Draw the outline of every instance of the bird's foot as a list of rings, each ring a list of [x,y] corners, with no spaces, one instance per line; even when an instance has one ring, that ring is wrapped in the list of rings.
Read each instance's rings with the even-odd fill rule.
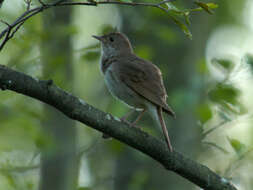
[[[131,122],[127,121],[126,117],[127,118],[128,117],[124,116],[120,118],[121,121],[127,123],[129,125],[131,125]]]
[[[121,120],[121,121],[126,123],[132,127],[141,128],[141,127],[136,125],[137,122],[133,121],[135,122],[132,122],[132,123],[126,120],[126,117],[123,117],[119,119]]]
[[[141,128],[142,127],[136,124],[138,122],[133,122],[131,123],[130,124],[131,127]]]

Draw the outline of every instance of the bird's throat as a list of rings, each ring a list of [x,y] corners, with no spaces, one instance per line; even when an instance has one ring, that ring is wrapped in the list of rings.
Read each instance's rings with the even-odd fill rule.
[[[117,58],[113,56],[111,57],[107,57],[103,56],[101,61],[101,65],[100,65],[102,73],[105,74],[107,70],[110,66],[111,64],[117,61]]]

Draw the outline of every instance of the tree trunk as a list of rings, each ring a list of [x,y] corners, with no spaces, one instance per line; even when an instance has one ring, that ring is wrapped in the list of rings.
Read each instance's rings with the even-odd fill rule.
[[[45,136],[48,137],[47,144],[43,149],[41,159],[41,169],[40,190],[73,190],[77,188],[78,168],[78,162],[76,146],[76,134],[75,123],[62,114],[51,107],[45,105],[45,120],[43,123],[45,130]],[[72,53],[71,38],[66,31],[71,21],[72,7],[61,8],[56,8],[48,11],[43,14],[43,25],[45,33],[41,48],[44,71],[44,78],[53,79],[55,83],[71,91],[73,84]]]

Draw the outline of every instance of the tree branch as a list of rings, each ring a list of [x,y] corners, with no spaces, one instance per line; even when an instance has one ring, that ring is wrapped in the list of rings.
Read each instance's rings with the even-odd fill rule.
[[[0,0],[0,9],[2,5],[3,4],[4,0]]]
[[[40,4],[41,5],[32,9],[30,7],[30,0],[27,0],[27,7],[25,12],[20,16],[12,23],[7,25],[7,26],[0,34],[0,40],[5,36],[4,40],[1,42],[0,47],[0,51],[2,50],[6,43],[6,42],[10,40],[23,24],[26,21],[33,16],[38,14],[38,13],[42,12],[47,9],[60,6],[68,6],[79,5],[90,6],[94,6],[109,4],[114,4],[130,6],[141,6],[154,7],[159,9],[167,13],[169,12],[169,10],[163,7],[162,6],[162,5],[172,1],[174,0],[167,0],[161,1],[157,3],[139,3],[131,2],[111,1],[106,0],[104,1],[95,1],[95,0],[87,2],[64,2],[67,0],[59,0],[53,3],[45,3],[41,0],[37,0]],[[15,30],[12,32],[10,31]]]
[[[227,179],[221,177],[205,166],[198,163],[188,158],[176,151],[172,153],[169,151],[165,143],[144,132],[137,128],[131,127],[117,118],[107,113],[105,113],[93,107],[82,100],[61,89],[52,83],[52,81],[42,81],[20,72],[15,71],[5,66],[0,65],[0,88],[4,90],[10,90],[39,100],[52,106],[70,118],[76,120],[97,130],[103,132],[151,157],[162,165],[168,170],[171,170],[206,190],[237,190]]]

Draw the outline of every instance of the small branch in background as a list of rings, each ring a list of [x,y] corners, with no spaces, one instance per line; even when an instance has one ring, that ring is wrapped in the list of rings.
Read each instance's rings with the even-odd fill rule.
[[[0,20],[0,22],[1,22],[7,25],[7,31],[5,35],[5,37],[1,44],[0,45],[0,51],[2,50],[4,46],[7,42],[9,39],[10,41],[11,37],[12,39],[15,34],[24,23],[24,21],[19,23],[20,24],[18,24],[14,26],[12,26],[6,22],[2,20]]]
[[[58,1],[54,3],[48,4],[43,3],[42,0],[37,0],[40,2],[41,6],[30,9],[30,4],[32,3],[28,3],[27,9],[28,9],[29,6],[29,10],[27,10],[12,23],[13,24],[9,24],[0,34],[0,39],[2,39],[8,32],[9,31],[16,27],[20,24],[23,23],[30,18],[35,15],[39,13],[48,8],[54,7],[58,5],[58,4],[63,2],[66,0],[58,0]],[[31,2],[31,0],[25,0],[25,2]],[[1,43],[1,46],[0,51],[2,50],[3,46]],[[2,43],[4,43],[3,41]]]
[[[46,6],[46,5],[42,0],[38,0],[38,1],[42,6]]]
[[[202,141],[202,144],[212,147],[213,147],[219,150],[225,154],[226,154],[230,153],[225,149],[218,145],[212,142],[204,141]]]
[[[9,27],[10,27],[10,24],[7,22],[3,20],[0,20],[0,22],[1,22]]]
[[[227,120],[220,122],[219,124],[206,131],[202,134],[202,139],[203,139],[208,135],[217,129],[221,128],[222,127],[230,121],[225,121]]]
[[[0,8],[1,8],[4,1],[5,0],[0,0]]]
[[[4,39],[0,46],[0,52],[2,49],[6,43],[10,38],[9,37],[11,31],[11,27],[10,24],[9,24],[6,22],[1,20],[1,22],[7,25],[8,26],[6,31],[7,31]]]
[[[5,35],[5,38],[0,45],[0,51],[1,51],[8,40],[10,40],[9,35],[10,31],[14,28],[17,30],[13,33],[12,37],[23,24],[26,21],[33,16],[47,9],[60,6],[72,6],[77,5],[88,6],[92,6],[105,5],[112,4],[124,6],[140,6],[151,7],[159,9],[167,13],[172,20],[176,24],[183,30],[185,34],[191,38],[191,34],[187,27],[181,22],[173,16],[168,14],[173,10],[170,7],[166,8],[162,5],[165,5],[175,0],[167,0],[161,1],[157,3],[139,2],[133,2],[115,1],[117,0],[111,1],[106,0],[102,1],[89,0],[86,2],[68,2],[65,0],[59,0],[53,3],[44,3],[43,0],[37,0],[40,4],[40,6],[31,9],[31,1],[33,0],[23,0],[26,2],[27,6],[26,11],[20,16],[11,24],[3,30],[0,34],[0,41]],[[200,11],[204,8],[199,8],[194,10],[192,9],[192,11]],[[191,10],[191,9],[188,9],[186,11],[188,15]],[[208,9],[212,9],[217,8],[213,5],[214,6]],[[179,10],[177,14],[181,14]],[[0,3],[3,2],[3,0],[0,0]],[[182,14],[187,14],[182,11]]]
[[[144,6],[155,7],[165,11],[166,9],[161,6],[161,5],[171,1],[173,0],[168,0],[162,1],[156,4],[152,3],[136,3],[130,2],[110,1],[103,1],[97,2],[94,0],[87,2],[64,2],[67,0],[59,0],[53,3],[44,3],[43,0],[38,0],[41,6],[31,9],[31,0],[24,0],[27,6],[26,7],[26,11],[11,24],[8,24],[6,28],[0,33],[0,41],[5,35],[5,37],[1,44],[0,45],[0,51],[2,50],[5,45],[7,41],[9,41],[20,28],[24,23],[26,21],[33,16],[49,8],[60,6],[70,6],[77,5],[92,6],[96,6],[99,4],[115,4],[133,6]],[[14,32],[10,32],[15,28]]]
[[[243,151],[239,153],[240,152],[236,152],[236,158],[231,161],[230,162],[223,175],[226,177],[231,179],[234,171],[237,171],[235,170],[241,166],[239,165],[243,163],[241,161],[243,160],[252,153],[253,149],[253,147],[250,147]]]
[[[30,9],[32,0],[24,0],[24,1],[26,4],[26,10],[29,11]]]

